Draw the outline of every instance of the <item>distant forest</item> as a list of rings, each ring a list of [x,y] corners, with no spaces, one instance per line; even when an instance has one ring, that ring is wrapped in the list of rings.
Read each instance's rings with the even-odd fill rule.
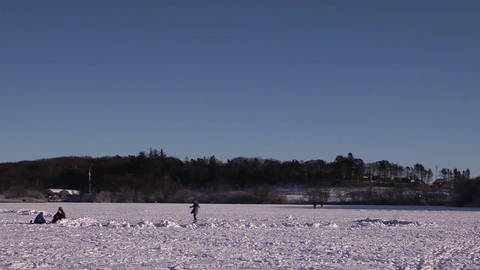
[[[163,150],[151,149],[147,151],[141,151],[138,155],[106,157],[64,157],[0,164],[0,194],[14,187],[20,187],[30,190],[40,190],[46,188],[63,188],[80,190],[84,194],[89,192],[89,188],[95,194],[102,192],[134,192],[146,197],[154,196],[166,199],[177,191],[186,189],[219,192],[254,189],[262,186],[299,185],[306,187],[324,187],[358,185],[363,183],[380,186],[390,186],[398,184],[409,185],[424,185],[433,181],[438,172],[438,178],[445,179],[444,186],[458,189],[465,186],[470,177],[469,169],[465,170],[442,168],[435,172],[419,163],[407,167],[385,160],[368,163],[350,153],[345,156],[339,155],[331,163],[321,159],[305,161],[294,160],[284,161],[269,159],[239,157],[222,162],[214,156],[194,159],[180,159],[167,155]],[[91,183],[89,183],[89,170],[91,174]]]

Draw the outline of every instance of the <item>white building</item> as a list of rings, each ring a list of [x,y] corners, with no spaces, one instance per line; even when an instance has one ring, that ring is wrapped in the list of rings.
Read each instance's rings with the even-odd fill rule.
[[[73,195],[80,195],[80,191],[76,190],[66,189],[62,189],[46,188],[48,189],[44,189],[40,192],[42,193],[49,199],[54,199],[52,200],[61,199],[65,199]]]

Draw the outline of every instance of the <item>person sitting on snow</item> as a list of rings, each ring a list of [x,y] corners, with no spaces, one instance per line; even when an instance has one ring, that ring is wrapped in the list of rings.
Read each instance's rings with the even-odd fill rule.
[[[36,217],[33,223],[38,224],[45,224],[46,222],[45,218],[43,216],[43,212],[40,212]]]
[[[52,221],[49,223],[54,223],[59,220],[66,218],[66,215],[62,208],[63,207],[59,207],[57,212],[54,216]]]

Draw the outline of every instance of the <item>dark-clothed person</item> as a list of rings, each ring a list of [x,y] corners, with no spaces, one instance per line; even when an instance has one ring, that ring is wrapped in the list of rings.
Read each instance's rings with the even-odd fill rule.
[[[196,217],[198,213],[198,210],[200,207],[197,201],[195,199],[193,202],[193,205],[189,207],[192,208],[193,208],[191,212],[192,215],[193,213],[194,221],[198,220],[197,219]]]
[[[58,221],[59,220],[66,218],[66,215],[62,208],[63,207],[59,207],[57,212],[54,216],[52,221],[50,222],[53,223],[54,223]]]

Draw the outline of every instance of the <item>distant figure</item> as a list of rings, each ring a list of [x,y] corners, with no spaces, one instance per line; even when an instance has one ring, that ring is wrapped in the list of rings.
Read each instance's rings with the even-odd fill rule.
[[[194,220],[196,223],[197,219],[196,217],[198,213],[198,208],[200,208],[199,204],[198,204],[197,200],[194,200],[193,203],[193,205],[189,207],[192,208],[193,208],[191,212],[192,215],[193,213]]]
[[[46,221],[43,215],[43,212],[40,212],[36,217],[33,223],[38,224],[45,224],[46,222]]]
[[[313,204],[314,209],[316,209],[317,203],[314,199]]]
[[[49,223],[55,223],[59,220],[66,218],[66,215],[62,208],[63,207],[59,207],[57,212],[54,216],[52,221]]]
[[[323,201],[320,202],[321,208],[323,208]]]

